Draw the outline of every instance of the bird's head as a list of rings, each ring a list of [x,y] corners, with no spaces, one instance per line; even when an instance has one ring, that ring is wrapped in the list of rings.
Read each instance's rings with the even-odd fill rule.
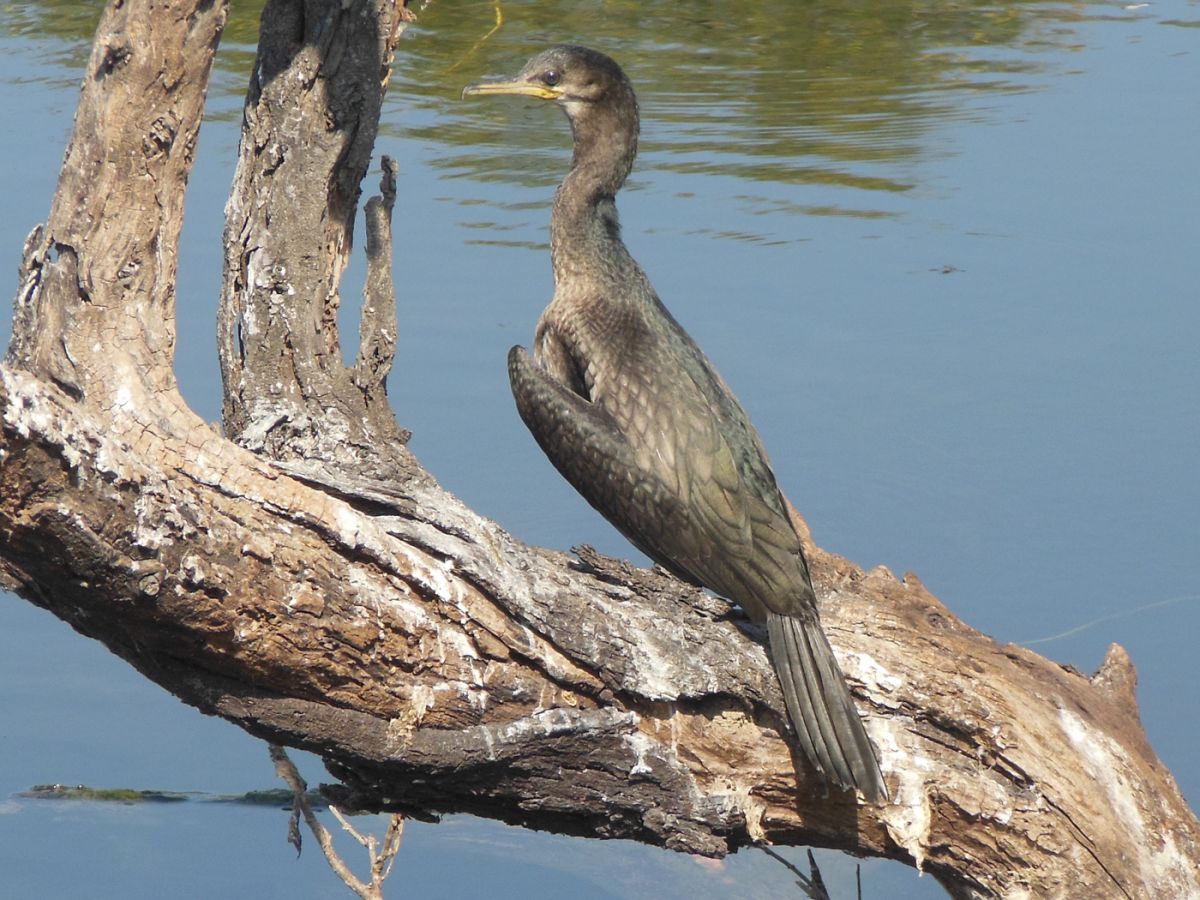
[[[631,114],[636,122],[636,100],[629,80],[616,62],[603,53],[577,45],[559,45],[537,54],[513,78],[488,80],[467,86],[463,91],[463,96],[486,95],[515,95],[553,101],[562,107],[573,122],[593,110]]]

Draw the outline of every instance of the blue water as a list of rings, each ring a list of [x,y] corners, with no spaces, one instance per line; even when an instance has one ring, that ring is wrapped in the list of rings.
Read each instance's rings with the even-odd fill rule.
[[[686,3],[646,5],[634,30],[609,20],[599,5],[505,4],[506,26],[474,52],[469,48],[494,22],[491,2],[434,5],[404,43],[378,149],[402,160],[401,178],[397,238],[401,344],[390,395],[418,455],[446,486],[526,540],[561,548],[585,542],[620,556],[633,551],[553,473],[513,413],[502,361],[511,343],[526,343],[551,287],[545,242],[548,201],[568,155],[565,126],[557,112],[518,102],[459,102],[462,83],[515,69],[539,42],[581,34],[623,59],[641,90],[644,154],[620,203],[627,241],[667,303],[720,368],[760,428],[785,491],[809,519],[818,542],[861,563],[913,571],[968,624],[1090,672],[1113,640],[1127,647],[1138,669],[1141,715],[1150,740],[1194,805],[1200,794],[1196,642],[1200,604],[1193,571],[1200,546],[1200,389],[1198,277],[1200,6],[1193,2],[1144,7],[1013,5],[1030,20],[1005,43],[943,42],[883,102],[870,92],[871,66],[812,71],[782,61],[775,73],[739,68],[757,43],[783,40],[770,22],[728,23],[685,14]],[[265,748],[228,724],[198,715],[42,610],[0,595],[0,891],[16,897],[127,896],[346,896],[311,845],[296,861],[282,812],[202,804],[138,807],[35,803],[12,796],[40,781],[232,793],[274,785]],[[743,852],[716,869],[648,847],[563,839],[458,817],[438,826],[409,825],[391,892],[396,896],[751,897],[792,891],[787,873],[758,853]],[[0,238],[14,272],[23,236],[46,215],[73,114],[82,42],[21,29],[0,36],[0,108],[13,123],[0,146],[5,207]],[[222,205],[231,177],[246,48],[226,46],[193,179],[181,260],[178,369],[186,399],[209,420],[220,415],[213,318],[219,279]],[[897,865],[865,864],[866,896],[941,896],[934,884]],[[852,896],[853,862],[830,852],[819,856],[837,896]],[[660,71],[654,54],[682,46],[681,64]],[[318,760],[301,756],[309,780],[324,777]]]

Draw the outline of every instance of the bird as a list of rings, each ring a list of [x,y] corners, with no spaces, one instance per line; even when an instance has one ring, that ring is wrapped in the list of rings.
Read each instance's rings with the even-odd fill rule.
[[[574,141],[570,168],[554,196],[550,226],[554,294],[535,327],[532,356],[520,345],[508,352],[508,372],[517,410],[540,447],[562,476],[639,550],[674,575],[734,601],[756,622],[766,624],[770,653],[781,686],[795,744],[827,782],[876,802],[889,798],[879,763],[820,621],[807,558],[762,443],[746,412],[698,345],[669,312],[622,240],[615,198],[633,168],[639,132],[639,109],[632,83],[612,57],[593,49],[564,43],[535,54],[513,78],[489,79],[464,87],[463,96],[512,95],[550,101],[565,111]]]

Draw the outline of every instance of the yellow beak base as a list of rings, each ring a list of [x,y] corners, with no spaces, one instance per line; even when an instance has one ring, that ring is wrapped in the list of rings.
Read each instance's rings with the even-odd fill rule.
[[[486,81],[469,85],[463,89],[462,96],[505,95],[525,96],[545,100],[553,100],[558,98],[559,92],[548,86],[529,81]]]

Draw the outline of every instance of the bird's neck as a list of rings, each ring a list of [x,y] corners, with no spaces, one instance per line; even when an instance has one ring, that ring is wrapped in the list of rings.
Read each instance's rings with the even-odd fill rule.
[[[571,169],[556,193],[551,222],[551,248],[556,280],[560,284],[582,273],[594,274],[629,258],[621,238],[614,198],[630,173],[637,146],[637,119],[635,106],[633,113],[620,114],[617,110],[589,110],[586,117],[572,118],[574,148]]]

